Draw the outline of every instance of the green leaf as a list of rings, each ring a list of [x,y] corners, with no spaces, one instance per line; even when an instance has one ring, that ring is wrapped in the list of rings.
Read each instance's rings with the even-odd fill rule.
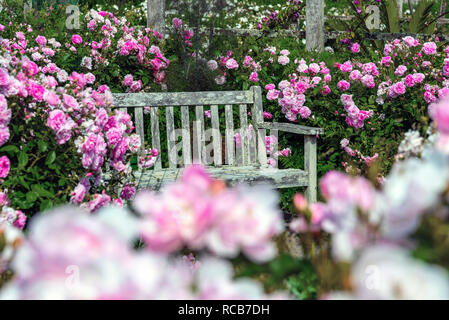
[[[55,160],[56,159],[56,155],[55,151],[51,151],[48,155],[46,159],[45,164],[48,165],[52,164]]]
[[[18,162],[19,168],[24,168],[27,164],[29,159],[28,155],[24,152],[23,151],[19,154],[18,158]]]
[[[47,200],[43,200],[40,205],[40,211],[42,212],[52,208],[53,206],[53,202],[49,199],[45,199]]]
[[[37,200],[38,196],[37,192],[31,191],[26,194],[26,198],[27,202],[33,203]]]
[[[5,152],[11,153],[15,153],[19,152],[19,148],[16,146],[12,145],[8,145],[3,147],[0,149],[0,151]]]
[[[54,197],[54,193],[45,189],[42,185],[33,185],[32,188],[32,190],[36,192],[40,197],[48,198],[52,198]]]
[[[29,184],[26,182],[24,176],[19,176],[18,179],[21,185],[25,187],[25,188],[29,190],[30,188]]]
[[[66,185],[67,185],[67,180],[63,178],[62,178],[58,180],[58,187],[62,187]]]
[[[40,152],[46,152],[48,149],[48,144],[43,140],[39,140],[38,143],[38,148]]]

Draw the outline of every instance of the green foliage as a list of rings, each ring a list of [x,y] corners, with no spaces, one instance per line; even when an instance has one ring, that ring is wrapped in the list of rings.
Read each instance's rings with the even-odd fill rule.
[[[262,264],[245,263],[240,260],[236,262],[237,271],[236,274],[237,277],[250,277],[258,279],[263,279],[264,286],[267,291],[274,291],[279,289],[284,290],[286,289],[297,298],[302,299],[313,299],[317,298],[318,278],[315,270],[312,264],[309,260],[295,258],[287,254],[280,254],[278,257],[268,263]]]
[[[303,269],[301,272],[294,276],[290,276],[287,280],[287,287],[294,297],[301,300],[305,300],[316,299],[318,296],[318,292],[319,284],[318,277],[311,263],[304,262]]]
[[[11,135],[8,145],[0,148],[0,152],[6,153],[11,161],[11,169],[8,179],[2,184],[2,188],[15,191],[9,194],[12,207],[19,208],[29,215],[39,211],[43,211],[56,205],[68,202],[70,193],[79,181],[77,174],[84,171],[80,162],[75,146],[69,143],[62,146],[58,145],[50,128],[41,125],[41,115],[30,118],[24,126],[24,120],[20,117],[14,117],[10,123]],[[22,109],[16,104],[11,104],[12,109]],[[13,115],[21,113],[13,110]]]

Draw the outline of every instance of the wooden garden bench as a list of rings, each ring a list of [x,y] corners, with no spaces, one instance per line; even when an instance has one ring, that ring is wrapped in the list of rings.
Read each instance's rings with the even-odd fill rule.
[[[143,148],[145,131],[144,118],[144,107],[149,107],[150,115],[151,147],[159,150],[160,154],[168,153],[168,168],[163,168],[160,155],[153,168],[140,172],[138,189],[158,189],[163,185],[179,178],[181,168],[192,163],[200,163],[207,166],[212,176],[225,180],[231,185],[241,182],[253,183],[267,182],[278,188],[305,186],[307,198],[312,202],[316,201],[317,171],[317,135],[324,133],[323,129],[285,123],[264,123],[261,87],[255,86],[246,91],[151,93],[127,93],[113,94],[114,106],[123,110],[133,107],[136,131],[141,137]],[[278,131],[304,135],[305,155],[304,169],[278,169],[267,166],[266,140],[266,130],[277,136]],[[167,143],[161,146],[160,119],[165,119]],[[180,108],[180,129],[175,129],[175,108]],[[251,106],[251,117],[254,130],[248,134],[248,106]],[[241,143],[236,145],[234,136],[237,131],[241,136]],[[210,122],[205,115],[205,106],[210,106]],[[189,117],[194,108],[196,120],[191,122]],[[219,112],[224,109],[225,116],[220,124]],[[238,121],[240,128],[234,131],[234,126]],[[207,129],[209,121],[212,128]],[[224,131],[224,143],[221,137]]]

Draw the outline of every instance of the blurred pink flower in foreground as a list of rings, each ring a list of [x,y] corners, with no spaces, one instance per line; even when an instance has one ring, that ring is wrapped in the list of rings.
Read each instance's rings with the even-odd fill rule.
[[[143,218],[140,229],[143,238],[151,250],[162,252],[170,252],[180,249],[184,246],[194,249],[207,248],[216,254],[227,257],[236,257],[241,250],[251,259],[257,261],[266,261],[272,259],[276,254],[276,248],[270,239],[283,231],[282,218],[277,207],[277,200],[276,193],[268,188],[260,186],[251,188],[243,185],[232,189],[227,189],[221,181],[215,180],[200,166],[192,166],[184,170],[183,176],[179,182],[169,185],[159,194],[149,191],[144,191],[138,194],[133,205]]]
[[[138,211],[144,211],[144,217],[135,217],[123,208],[111,207],[101,210],[95,214],[90,214],[74,207],[63,207],[33,218],[25,242],[9,252],[17,251],[9,267],[15,272],[15,278],[0,290],[0,299],[265,299],[269,298],[284,299],[289,297],[284,293],[265,294],[262,285],[253,280],[241,278],[234,279],[232,264],[216,257],[202,256],[199,263],[192,255],[183,258],[165,255],[186,245],[197,247],[206,243],[210,251],[220,256],[235,257],[241,248],[251,258],[265,261],[276,253],[274,245],[268,241],[282,230],[281,218],[274,206],[276,200],[272,191],[261,191],[257,188],[226,189],[223,184],[212,179],[202,167],[192,167],[185,170],[181,181],[170,186],[160,196],[146,192],[139,194],[135,204]],[[134,242],[141,232],[148,245],[147,250],[134,250]],[[4,265],[10,260],[0,256],[0,262]],[[0,223],[0,234],[4,231],[5,225]]]

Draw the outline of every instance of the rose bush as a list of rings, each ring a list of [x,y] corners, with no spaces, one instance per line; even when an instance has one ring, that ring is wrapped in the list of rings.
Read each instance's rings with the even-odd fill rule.
[[[140,138],[135,134],[131,115],[113,108],[110,87],[100,84],[95,74],[67,71],[58,66],[59,57],[70,52],[70,57],[77,59],[76,47],[83,43],[82,35],[74,34],[70,43],[66,43],[66,50],[55,38],[49,39],[42,35],[36,36],[31,25],[18,24],[19,29],[12,25],[1,28],[4,35],[13,34],[11,38],[2,38],[0,46],[1,55],[0,82],[0,112],[2,116],[0,124],[0,175],[2,179],[1,189],[8,195],[10,206],[30,214],[50,208],[54,205],[69,202],[81,205],[92,212],[113,201],[119,204],[131,197],[128,193],[122,200],[116,190],[119,185],[125,182],[132,186],[131,156],[142,166],[148,168],[153,164],[158,153],[154,150],[137,155],[141,148]],[[146,81],[157,82],[164,79],[157,74],[168,65],[168,60],[162,56],[159,48],[150,45],[149,38],[141,32],[134,36],[132,29],[128,30],[124,21],[120,21],[111,14],[92,11],[88,27],[94,30],[93,24],[98,22],[98,28],[103,30],[98,44],[91,40],[89,47],[82,45],[82,50],[90,51],[91,55],[82,58],[80,68],[103,75],[104,62],[120,60],[124,56],[137,59],[143,68],[153,70],[152,77]],[[141,80],[132,80],[130,87],[135,91],[143,89]],[[111,49],[111,37],[115,39],[116,50]],[[108,169],[115,174],[104,174]],[[121,28],[121,33],[117,35],[117,28]],[[151,32],[151,37],[158,34]]]

